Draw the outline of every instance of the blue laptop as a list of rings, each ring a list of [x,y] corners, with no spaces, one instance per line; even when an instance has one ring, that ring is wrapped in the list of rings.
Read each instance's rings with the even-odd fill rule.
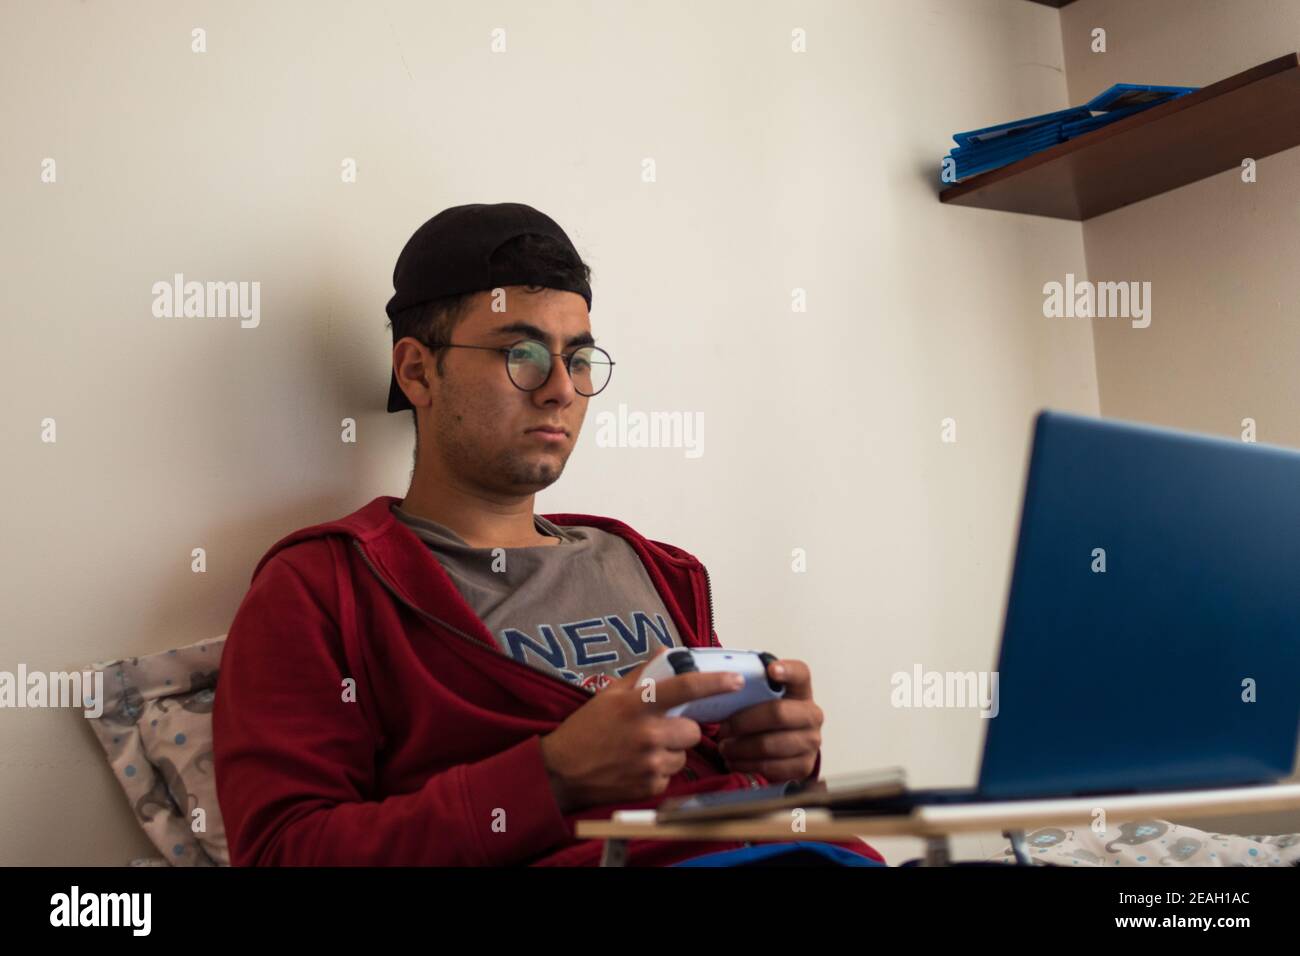
[[[846,790],[846,798],[827,801],[833,813],[901,813],[919,805],[1201,789],[1274,783],[1292,772],[1300,731],[1300,452],[1134,424],[1043,411],[1036,419],[999,660],[998,713],[987,720],[978,787],[906,790],[895,776],[882,773],[876,795],[847,794],[850,778],[828,777],[807,789]],[[689,800],[693,813],[729,814],[746,804],[801,793],[802,785],[794,781],[751,790],[698,794]]]
[[[879,801],[896,810],[905,805],[1161,791],[1273,783],[1292,773],[1300,730],[1300,452],[1141,425],[1043,411],[1036,420],[999,661],[999,713],[987,722],[978,788],[917,790]]]

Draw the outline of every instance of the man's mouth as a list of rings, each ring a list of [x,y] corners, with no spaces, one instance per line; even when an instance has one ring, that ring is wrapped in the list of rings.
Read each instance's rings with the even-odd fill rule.
[[[559,426],[542,426],[528,430],[526,433],[540,437],[542,440],[550,442],[559,442],[565,440],[568,435],[567,431]]]

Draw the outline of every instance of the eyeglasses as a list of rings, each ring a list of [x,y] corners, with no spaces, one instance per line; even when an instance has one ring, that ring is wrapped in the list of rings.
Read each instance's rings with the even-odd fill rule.
[[[504,354],[508,376],[516,387],[525,391],[535,391],[548,382],[554,365],[552,360],[556,355],[564,360],[565,366],[577,392],[586,397],[594,396],[604,389],[610,380],[614,363],[603,349],[590,345],[580,347],[567,356],[562,353],[550,353],[546,345],[536,339],[524,339],[509,347],[494,347],[431,342],[425,344],[431,348],[449,348],[458,347],[500,352]]]

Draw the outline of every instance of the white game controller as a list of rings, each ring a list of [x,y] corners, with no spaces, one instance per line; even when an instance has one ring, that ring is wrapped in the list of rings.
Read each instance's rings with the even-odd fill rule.
[[[745,685],[736,691],[708,696],[674,706],[665,711],[665,716],[683,716],[701,723],[719,723],[738,711],[757,704],[782,698],[785,693],[785,685],[768,677],[767,666],[778,659],[771,653],[721,648],[680,648],[658,655],[642,672],[640,679],[651,678],[658,682],[680,674],[695,672],[737,672],[745,678]]]

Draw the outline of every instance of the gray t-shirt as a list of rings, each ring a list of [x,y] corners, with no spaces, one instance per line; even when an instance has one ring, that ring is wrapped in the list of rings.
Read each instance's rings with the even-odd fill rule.
[[[670,616],[638,555],[622,537],[587,526],[560,527],[539,515],[533,515],[538,532],[560,538],[560,544],[498,549],[472,547],[446,526],[408,513],[394,502],[391,512],[427,544],[468,604],[490,629],[502,651],[515,659],[566,680],[594,694],[612,678],[626,674],[662,647],[683,647]]]

